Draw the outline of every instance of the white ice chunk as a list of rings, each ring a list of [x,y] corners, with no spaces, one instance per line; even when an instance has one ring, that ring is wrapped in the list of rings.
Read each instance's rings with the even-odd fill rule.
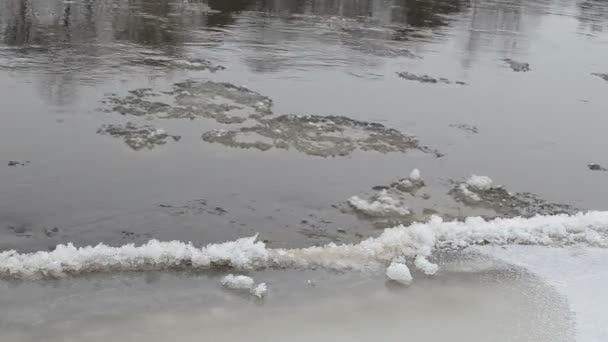
[[[437,273],[438,269],[438,265],[433,263],[429,262],[427,258],[423,256],[419,255],[420,256],[417,256],[414,263],[417,269],[423,272],[424,274],[429,275],[433,275]]]
[[[382,190],[379,194],[375,196],[371,202],[363,199],[357,196],[353,196],[348,200],[349,204],[359,211],[370,216],[380,217],[385,216],[405,216],[410,214],[409,209],[400,201],[390,196],[386,190]]]
[[[261,283],[251,289],[250,293],[255,296],[259,298],[263,298],[266,295],[267,291],[267,287],[266,283]]]
[[[466,184],[474,189],[482,191],[487,190],[488,190],[492,187],[492,183],[493,183],[492,179],[486,176],[479,176],[474,174],[467,180]]]
[[[420,171],[418,171],[420,170],[416,168],[412,170],[409,176],[409,180],[413,181],[414,182],[418,182],[422,180]]]
[[[245,290],[253,290],[255,283],[253,278],[247,276],[241,275],[236,275],[230,274],[221,279],[221,284],[225,287],[230,289]]]
[[[413,279],[410,272],[408,266],[403,263],[393,262],[389,265],[386,271],[386,275],[389,279],[397,282],[404,285],[408,285],[412,283]]]

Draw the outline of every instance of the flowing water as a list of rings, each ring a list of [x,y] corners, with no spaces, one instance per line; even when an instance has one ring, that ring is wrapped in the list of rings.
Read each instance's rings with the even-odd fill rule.
[[[195,247],[257,235],[268,250],[295,253],[330,243],[357,245],[364,238],[379,236],[384,228],[442,216],[445,221],[479,215],[485,218],[569,214],[582,210],[608,211],[608,157],[605,140],[608,124],[608,3],[600,0],[176,0],[0,0],[0,308],[0,341],[110,341],[127,338],[134,341],[257,340],[368,340],[541,341],[604,341],[608,335],[603,323],[607,266],[602,268],[608,223],[603,218],[573,223],[562,233],[563,216],[549,216],[546,222],[508,221],[508,234],[497,239],[492,225],[471,224],[481,231],[465,231],[455,239],[441,230],[437,242],[502,245],[430,254],[414,235],[399,254],[385,238],[381,250],[411,258],[422,254],[441,266],[433,278],[414,271],[414,283],[405,289],[386,282],[380,269],[350,272],[343,254],[322,263],[308,254],[299,261],[309,266],[243,268],[257,281],[270,285],[263,301],[222,289],[219,279],[229,272],[221,267],[190,268],[197,261],[175,249],[169,253],[174,262],[145,249],[127,256],[63,254],[60,244],[122,246],[155,240],[192,242]],[[481,189],[463,182],[473,174],[489,176],[504,188]],[[233,267],[242,254],[210,254]],[[365,260],[386,266],[389,257],[365,254]],[[420,169],[424,183],[406,179],[414,167]],[[46,261],[25,253],[54,251]],[[522,243],[552,245],[548,247],[509,246]],[[73,273],[58,279],[50,269]],[[36,277],[23,276],[22,269],[35,269]],[[590,266],[591,276],[577,271]]]

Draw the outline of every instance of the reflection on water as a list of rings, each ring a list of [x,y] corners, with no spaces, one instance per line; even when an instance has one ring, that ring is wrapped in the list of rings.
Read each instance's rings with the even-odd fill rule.
[[[524,53],[527,49],[526,33],[535,29],[541,16],[554,12],[553,8],[579,19],[581,31],[603,32],[608,18],[608,7],[604,1],[585,0],[574,3],[545,0],[531,2],[483,0],[291,0],[284,1],[256,0],[219,0],[157,1],[139,0],[119,1],[1,0],[0,5],[0,40],[4,46],[0,51],[0,69],[38,71],[43,74],[41,90],[52,102],[60,104],[71,91],[70,84],[94,84],[98,81],[129,70],[148,56],[184,59],[236,53],[253,72],[263,73],[290,70],[347,67],[354,69],[374,70],[383,65],[383,58],[420,58],[425,45],[439,43],[458,32],[468,35],[463,53],[463,65],[468,68],[476,61],[479,50],[494,49],[502,51],[505,58]]]

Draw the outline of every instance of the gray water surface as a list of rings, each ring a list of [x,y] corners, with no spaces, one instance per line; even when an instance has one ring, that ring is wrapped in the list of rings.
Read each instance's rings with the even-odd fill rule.
[[[374,186],[386,186],[419,167],[428,187],[409,200],[417,212],[436,213],[448,218],[475,215],[501,216],[491,210],[463,205],[447,194],[455,182],[474,174],[489,176],[512,192],[531,192],[548,203],[563,203],[579,209],[608,210],[608,172],[589,170],[589,162],[608,166],[606,147],[608,93],[608,3],[601,1],[537,0],[306,0],[264,1],[242,0],[118,1],[0,0],[0,250],[39,251],[72,241],[75,245],[141,243],[151,239],[192,241],[197,245],[257,234],[271,246],[294,247],[353,241],[379,233],[377,222],[354,214],[345,202],[350,196],[371,193]],[[470,300],[482,306],[484,298],[502,298],[499,306],[508,311],[526,303],[519,295],[541,298],[531,290],[514,291],[506,281]],[[38,334],[55,331],[54,339],[63,341],[77,330],[61,330],[45,319],[32,336],[6,335],[8,341],[36,340]],[[181,320],[183,341],[194,340],[192,316],[174,311],[189,318]],[[356,312],[366,311],[355,290],[343,294]],[[209,319],[207,324],[216,328],[215,337],[228,330],[233,322]],[[313,309],[305,307],[302,314],[303,327],[318,325]],[[470,325],[492,309],[475,306],[467,316]],[[1,285],[0,300],[6,300],[24,288]],[[253,336],[263,336],[258,329],[273,323],[264,316],[249,328]],[[564,318],[553,330],[568,341],[570,325]],[[129,335],[121,327],[116,335],[90,335],[90,340],[111,340]],[[38,304],[32,303],[15,325],[33,319]],[[455,297],[467,297],[483,283],[478,280]],[[390,309],[410,320],[416,310],[401,312],[391,302]],[[231,307],[232,318],[257,314]],[[422,295],[430,298],[444,290],[436,284]],[[131,318],[144,332],[151,324],[137,316]],[[442,304],[434,303],[424,317],[435,317]],[[374,309],[394,300],[385,298],[367,303]],[[530,327],[520,329],[532,340],[541,340]],[[87,309],[77,308],[58,321],[68,320]],[[543,316],[542,310],[533,306],[521,311]],[[508,314],[488,317],[494,324],[512,315]],[[34,290],[43,297],[52,294],[43,288]],[[455,325],[454,334],[472,331]],[[567,309],[560,306],[558,317],[568,316]],[[137,303],[145,303],[151,297],[143,293]],[[517,318],[504,326],[522,326]],[[88,320],[79,327],[94,331]],[[472,342],[484,338],[465,334]],[[321,308],[334,306],[321,300]],[[285,339],[282,332],[271,336]]]

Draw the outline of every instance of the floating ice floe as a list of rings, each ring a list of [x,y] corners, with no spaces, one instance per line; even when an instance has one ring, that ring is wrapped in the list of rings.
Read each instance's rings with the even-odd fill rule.
[[[266,283],[260,283],[250,291],[251,294],[259,298],[264,298],[267,292],[267,287]]]
[[[127,145],[134,150],[140,150],[144,148],[152,149],[156,146],[166,144],[167,140],[179,141],[182,136],[174,135],[169,135],[165,130],[155,128],[149,125],[138,125],[128,121],[126,124],[114,124],[104,125],[96,132],[99,134],[109,135],[113,137],[122,138]]]
[[[341,157],[349,155],[357,150],[366,151],[374,151],[382,153],[392,153],[396,152],[405,153],[411,150],[417,150],[440,157],[442,154],[425,146],[421,145],[416,137],[405,134],[395,129],[388,128],[381,124],[356,120],[341,116],[297,115],[282,115],[277,117],[267,118],[257,117],[258,124],[248,127],[243,127],[225,132],[210,131],[203,133],[202,138],[205,142],[222,144],[226,146],[246,149],[252,148],[264,151],[274,148],[288,150],[292,149],[311,156],[328,157]]]
[[[384,216],[406,216],[410,214],[409,209],[400,201],[390,196],[386,190],[381,190],[378,194],[372,197],[371,201],[366,200],[356,196],[349,198],[348,203],[356,210],[366,215],[375,217]]]
[[[256,285],[254,279],[248,276],[240,275],[236,275],[230,274],[221,279],[221,283],[225,288],[236,290],[244,290],[257,297],[260,298],[264,297],[267,291],[267,284],[263,283]]]
[[[255,236],[199,247],[192,244],[176,241],[163,242],[152,240],[141,246],[129,244],[118,247],[112,247],[101,244],[95,246],[77,247],[71,244],[59,245],[52,251],[41,251],[33,253],[19,253],[13,250],[0,253],[0,278],[32,279],[97,272],[143,271],[151,270],[231,268],[235,270],[251,270],[267,268],[294,268],[299,269],[322,268],[337,270],[372,271],[384,267],[400,256],[412,260],[420,256],[428,259],[435,250],[459,249],[478,244],[505,245],[509,244],[562,245],[578,243],[593,246],[608,247],[608,211],[593,211],[571,215],[564,214],[544,216],[540,215],[529,218],[498,218],[490,221],[479,217],[471,217],[463,221],[446,222],[435,216],[427,222],[385,229],[380,236],[364,240],[356,244],[330,244],[306,248],[286,249],[269,248]],[[419,260],[418,264],[425,270],[424,262]]]
[[[525,72],[530,71],[530,67],[529,63],[525,62],[521,62],[508,58],[502,60],[507,64],[513,71],[518,72]]]
[[[529,217],[537,215],[575,214],[578,210],[567,204],[554,203],[544,200],[533,194],[522,192],[514,193],[507,191],[503,186],[494,186],[491,178],[484,176],[472,175],[466,182],[457,184],[449,193],[455,200],[463,203],[468,206],[489,209],[495,212],[495,216],[506,217],[516,217],[518,216]]]
[[[438,83],[451,84],[453,83],[459,85],[466,85],[466,83],[462,81],[455,81],[453,82],[443,77],[437,78],[425,74],[423,75],[419,75],[404,71],[405,72],[397,72],[397,75],[401,78],[412,81],[416,81],[422,83],[436,84]]]

